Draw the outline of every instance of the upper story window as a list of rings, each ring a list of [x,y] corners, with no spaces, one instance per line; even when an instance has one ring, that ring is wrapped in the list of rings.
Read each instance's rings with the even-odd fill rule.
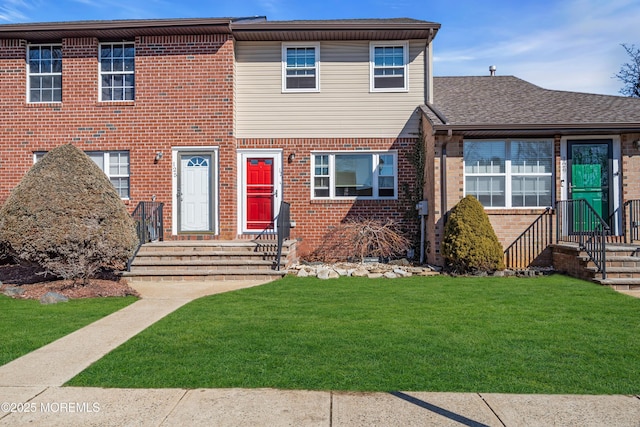
[[[373,43],[370,44],[370,83],[372,92],[395,92],[408,90],[408,42],[397,42]]]
[[[50,102],[62,102],[62,49],[61,45],[30,45],[28,48],[28,101],[33,103]]]
[[[127,101],[135,99],[135,66],[135,51],[133,43],[104,43],[100,45],[100,101]]]
[[[317,153],[312,154],[312,198],[327,198],[331,199],[352,198],[383,199],[397,199],[397,154],[394,150],[390,152],[351,152]]]
[[[474,195],[484,207],[504,208],[529,207],[551,207],[552,200],[553,143],[549,140],[493,140],[491,141],[464,141],[465,194]]]
[[[312,44],[283,44],[282,51],[282,61],[283,67],[282,88],[283,92],[315,92],[319,91],[319,53],[320,47],[318,43]]]

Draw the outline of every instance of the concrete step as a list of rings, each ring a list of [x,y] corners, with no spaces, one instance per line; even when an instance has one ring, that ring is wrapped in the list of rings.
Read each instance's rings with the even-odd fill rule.
[[[614,289],[619,290],[640,290],[640,278],[612,278],[608,277],[607,279],[594,279],[595,282],[605,286],[608,286]]]
[[[239,240],[229,241],[217,241],[172,241],[156,242],[143,245],[131,265],[131,271],[123,273],[123,277],[148,280],[170,281],[181,280],[222,280],[247,279],[266,280],[281,277],[285,274],[274,269],[277,252],[277,245],[274,240],[254,241]],[[289,256],[295,257],[295,241],[287,241],[283,246],[283,250],[280,266],[284,270]]]
[[[122,277],[134,279],[137,281],[211,281],[240,280],[271,280],[283,277],[286,273],[285,271],[265,270],[230,270],[223,272],[212,270],[195,270],[183,273],[173,270],[155,269],[151,271],[122,272]]]
[[[176,251],[166,250],[168,251],[140,251],[135,260],[152,259],[165,261],[180,262],[180,263],[188,261],[197,260],[205,261],[210,260],[227,260],[231,261],[260,259],[261,260],[275,260],[277,252],[260,252],[238,251],[198,251],[194,252]],[[282,257],[286,257],[289,251],[283,251]]]
[[[274,265],[274,261],[266,260],[192,260],[175,262],[170,260],[146,259],[135,259],[131,266],[131,272],[152,271],[158,269],[186,272],[206,270],[211,271],[245,270],[271,270]]]

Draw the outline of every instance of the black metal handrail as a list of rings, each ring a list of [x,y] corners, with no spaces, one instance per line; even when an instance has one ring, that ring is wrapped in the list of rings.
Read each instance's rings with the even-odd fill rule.
[[[623,208],[623,232],[625,243],[633,243],[636,241],[640,240],[640,200],[636,199],[625,201]]]
[[[525,269],[530,267],[533,263],[549,246],[553,241],[553,209],[547,208],[528,228],[521,233],[518,237],[504,252],[506,267],[510,269]]]
[[[291,221],[290,220],[290,203],[282,201],[281,204],[279,213],[276,219],[277,227],[277,253],[275,262],[275,266],[278,271],[280,270],[280,265],[282,253],[283,245],[285,240],[290,238]]]
[[[583,199],[556,201],[556,241],[577,243],[580,248],[584,250],[595,265],[598,271],[602,274],[602,278],[606,280],[606,243],[607,237],[610,233],[610,227],[587,201]]]
[[[163,240],[163,209],[164,203],[156,202],[150,202],[142,201],[137,205],[132,214],[134,220],[139,243],[133,255],[127,264],[127,270],[130,271],[132,261],[134,260],[141,246],[146,243]]]

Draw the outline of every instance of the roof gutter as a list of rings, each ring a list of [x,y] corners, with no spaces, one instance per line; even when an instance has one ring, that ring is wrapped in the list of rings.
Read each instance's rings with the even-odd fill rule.
[[[480,124],[458,125],[452,125],[442,119],[434,106],[428,106],[445,124],[434,125],[434,131],[440,134],[448,133],[450,130],[455,132],[484,131],[579,131],[592,130],[611,131],[640,131],[640,123],[590,123],[578,124],[574,123],[570,124]]]

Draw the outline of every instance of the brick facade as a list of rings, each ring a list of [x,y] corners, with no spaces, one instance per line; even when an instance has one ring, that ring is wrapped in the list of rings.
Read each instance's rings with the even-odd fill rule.
[[[361,217],[398,220],[413,237],[418,230],[414,221],[403,221],[407,211],[414,209],[404,190],[415,183],[415,168],[408,160],[418,140],[414,138],[235,139],[234,132],[234,45],[230,35],[175,36],[140,36],[131,41],[135,43],[135,101],[99,102],[99,40],[93,37],[61,39],[63,58],[63,98],[61,103],[27,103],[27,42],[22,40],[0,40],[0,83],[2,128],[0,134],[0,204],[34,163],[34,153],[46,151],[63,144],[72,143],[84,151],[128,151],[130,158],[130,199],[124,201],[131,212],[141,200],[164,202],[164,239],[229,239],[246,237],[238,233],[238,190],[237,149],[281,149],[283,154],[283,199],[291,204],[291,218],[298,223],[291,236],[300,240],[299,253],[303,254],[314,249],[328,230],[345,219]],[[396,150],[398,154],[398,200],[311,200],[311,150],[332,151],[377,150]],[[220,209],[217,215],[219,233],[177,233],[172,228],[174,210],[172,188],[176,167],[172,162],[172,151],[179,147],[206,147],[216,147],[219,156],[218,185],[214,192]],[[297,155],[291,164],[285,160],[292,151]],[[162,160],[154,161],[157,152],[163,152]]]
[[[424,193],[429,201],[429,215],[427,219],[425,248],[427,262],[437,265],[443,265],[444,261],[439,250],[444,230],[444,215],[464,197],[463,137],[455,134],[450,136],[439,135],[434,136],[428,120],[423,119],[422,123],[425,140],[427,168]],[[525,209],[493,209],[489,208],[485,210],[503,248],[508,248],[539,216],[545,212],[545,208]],[[634,141],[640,140],[640,134],[621,134],[620,138],[621,152],[620,166],[621,188],[621,198],[620,205],[629,200],[640,199],[640,147],[634,146]],[[556,200],[561,200],[562,170],[560,147],[562,139],[559,134],[553,138],[554,144],[554,195]],[[541,254],[534,265],[551,265],[557,263],[567,267],[567,271],[575,271],[569,264],[576,262],[571,256],[561,253],[552,255],[550,248]],[[553,220],[550,228],[551,240],[555,239],[555,221]],[[446,150],[444,180],[442,175],[443,149]],[[446,207],[442,207],[443,197],[443,186],[446,186]],[[583,135],[572,138],[578,139],[586,137]],[[547,226],[545,233],[550,232]]]
[[[238,149],[282,148],[285,159],[283,166],[283,199],[291,204],[291,219],[296,222],[296,227],[291,230],[291,237],[299,240],[298,253],[303,256],[311,251],[320,243],[323,236],[334,226],[348,219],[371,218],[382,220],[392,219],[403,223],[403,227],[412,237],[418,233],[418,225],[413,221],[405,221],[405,214],[414,207],[404,192],[404,187],[415,185],[415,168],[408,159],[418,140],[409,138],[400,139],[342,138],[316,139],[300,138],[302,139],[238,139]],[[311,200],[311,152],[319,150],[331,152],[362,150],[382,151],[397,150],[398,174],[398,200]],[[285,160],[290,153],[295,153],[295,158],[291,164]]]
[[[85,151],[125,150],[130,152],[130,199],[125,202],[131,210],[141,201],[153,198],[165,204],[165,235],[171,235],[172,211],[172,178],[171,149],[177,146],[218,146],[221,164],[235,165],[236,159],[233,131],[234,79],[234,51],[232,38],[228,35],[201,35],[197,36],[149,36],[135,38],[135,73],[136,101],[99,102],[98,85],[98,54],[99,40],[95,38],[67,38],[62,40],[63,62],[63,103],[26,103],[26,41],[0,40],[0,99],[2,128],[0,132],[0,204],[4,201],[33,163],[33,152],[46,151],[70,142]],[[221,175],[220,190],[220,204],[226,208],[220,219],[220,237],[236,237],[236,184],[235,167]],[[164,154],[162,161],[153,162],[157,151]]]

